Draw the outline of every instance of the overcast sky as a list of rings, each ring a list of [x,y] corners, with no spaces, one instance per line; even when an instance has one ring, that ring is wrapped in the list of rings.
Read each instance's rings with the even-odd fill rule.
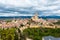
[[[31,16],[36,12],[40,13],[39,14],[39,16],[60,16],[60,0],[0,0],[0,16]]]

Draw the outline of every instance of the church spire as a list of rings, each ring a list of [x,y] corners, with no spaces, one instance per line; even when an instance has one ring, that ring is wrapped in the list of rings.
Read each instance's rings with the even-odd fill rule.
[[[37,12],[34,14],[38,16],[38,13]]]
[[[38,17],[38,13],[36,12],[34,16]]]

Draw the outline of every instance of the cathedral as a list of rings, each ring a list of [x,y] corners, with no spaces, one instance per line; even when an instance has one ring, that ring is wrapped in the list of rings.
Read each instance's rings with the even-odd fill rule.
[[[33,21],[37,21],[39,18],[38,17],[38,13],[34,13],[36,14],[31,18]]]

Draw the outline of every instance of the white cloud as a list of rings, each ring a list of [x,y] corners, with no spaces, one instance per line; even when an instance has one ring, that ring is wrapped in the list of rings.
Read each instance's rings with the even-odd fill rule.
[[[10,7],[13,7],[14,8],[14,7],[22,7],[22,9],[19,10],[25,10],[26,11],[25,9],[23,9],[23,8],[27,8],[27,7],[33,7],[32,10],[36,10],[37,11],[38,10],[38,11],[41,11],[45,13],[42,13],[40,16],[44,15],[44,16],[50,16],[50,15],[60,15],[60,0],[0,0],[0,4],[3,4],[7,6],[5,8],[10,8]],[[13,15],[19,16],[19,13],[17,13],[15,14],[15,13],[10,13],[9,17],[11,15],[12,17]],[[5,16],[6,15],[7,16],[9,13],[3,14],[3,15],[0,15],[0,16]],[[24,16],[29,14],[24,14]],[[47,10],[46,12],[43,11]],[[50,10],[50,12],[47,11]],[[2,14],[1,12],[0,14]],[[21,13],[20,15],[22,15]],[[1,10],[0,10],[1,11]],[[27,11],[28,11],[28,10]],[[30,10],[29,11],[30,11]],[[58,10],[58,11],[57,11]],[[31,14],[30,15],[31,15]]]
[[[26,7],[31,5],[31,2],[28,0],[0,0],[0,3],[4,4],[9,5],[15,6]]]
[[[47,4],[47,0],[0,0],[0,3],[8,5],[17,6],[24,7],[35,6],[40,6],[38,5],[43,6]]]
[[[7,16],[5,17],[10,16],[32,16],[32,14],[21,14],[16,12],[14,13],[0,13],[0,16]]]

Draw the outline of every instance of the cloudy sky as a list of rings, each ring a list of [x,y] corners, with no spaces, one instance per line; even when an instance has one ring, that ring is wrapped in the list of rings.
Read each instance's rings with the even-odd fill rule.
[[[39,15],[40,16],[60,16],[60,0],[0,0],[0,16],[30,16],[35,15],[33,14],[37,12]]]

